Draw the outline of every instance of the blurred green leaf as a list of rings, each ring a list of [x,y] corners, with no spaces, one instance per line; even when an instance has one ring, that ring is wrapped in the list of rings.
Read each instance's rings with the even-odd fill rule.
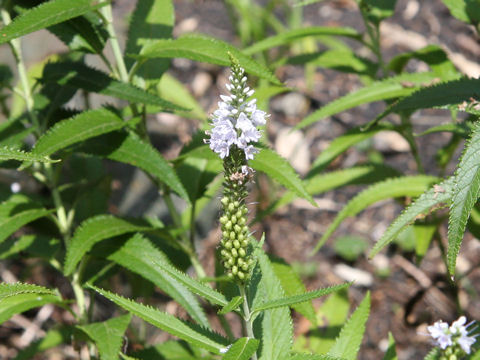
[[[365,238],[357,236],[343,236],[336,239],[334,245],[334,250],[337,255],[348,261],[353,261],[357,260],[360,255],[368,248],[368,242]]]
[[[225,354],[222,359],[225,360],[249,360],[255,352],[259,346],[259,342],[257,339],[253,339],[246,337],[244,337],[237,340],[233,343],[229,349]]]
[[[468,23],[477,24],[480,20],[480,4],[475,0],[441,0],[448,8],[453,16],[462,21]]]

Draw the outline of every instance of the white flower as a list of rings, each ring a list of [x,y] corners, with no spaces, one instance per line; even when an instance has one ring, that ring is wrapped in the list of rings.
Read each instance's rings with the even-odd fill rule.
[[[268,115],[263,111],[256,109],[256,98],[247,102],[247,98],[253,95],[254,91],[246,86],[246,77],[243,75],[245,70],[237,68],[229,78],[230,84],[225,85],[230,94],[228,95],[219,95],[222,101],[218,102],[218,108],[214,111],[211,119],[213,127],[211,131],[206,133],[211,137],[204,142],[209,144],[211,149],[218,154],[223,159],[230,154],[231,146],[234,145],[244,151],[246,160],[251,160],[258,151],[251,143],[259,141],[261,137],[261,133],[257,128],[258,126],[265,125]]]
[[[474,323],[473,322],[465,326],[466,321],[467,321],[465,316],[461,316],[460,318],[453,322],[449,329],[452,335],[457,337],[456,341],[462,349],[466,354],[470,354],[471,346],[475,343],[476,339],[472,336],[468,336],[469,332],[467,328]]]
[[[21,187],[20,183],[16,182],[12,182],[14,183],[11,183],[10,188],[12,193],[17,193],[21,191]]]
[[[447,323],[442,321],[436,321],[432,326],[428,326],[427,329],[431,336],[436,342],[439,347],[445,350],[449,346],[453,344],[452,340],[452,336],[449,332],[449,328]]]

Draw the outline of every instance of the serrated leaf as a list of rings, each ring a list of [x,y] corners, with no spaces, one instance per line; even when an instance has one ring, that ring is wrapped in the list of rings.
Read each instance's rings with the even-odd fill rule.
[[[70,240],[65,258],[64,273],[67,276],[71,274],[84,255],[97,243],[103,240],[130,232],[144,231],[153,230],[152,226],[145,222],[140,220],[129,220],[116,217],[109,215],[99,215],[86,220],[77,228],[72,239]]]
[[[131,238],[118,250],[107,257],[109,259],[152,282],[181,305],[197,323],[198,323],[209,329],[210,326],[204,312],[196,298],[186,287],[173,277],[169,276],[167,272],[157,266],[158,262],[164,263],[166,267],[172,267],[165,254],[156,248],[146,239],[140,234],[136,234]],[[156,264],[151,261],[152,258],[156,259]]]
[[[71,0],[51,0],[26,11],[15,18],[11,23],[0,30],[0,45],[11,40],[35,31],[60,23],[67,20],[84,14],[88,12],[99,8],[108,4],[108,1],[92,0],[77,0],[73,4]]]
[[[440,348],[436,347],[435,347],[425,356],[424,360],[441,360],[442,352]]]
[[[298,176],[298,175],[286,159],[282,158],[279,154],[272,150],[263,147],[258,154],[256,154],[255,158],[249,162],[253,169],[264,172],[270,177],[278,182],[301,197],[308,200],[312,205],[317,206],[310,194],[307,192],[303,183]]]
[[[27,197],[22,195],[15,195],[0,204],[0,244],[12,234],[23,226],[35,220],[50,214],[54,210],[48,210],[44,208],[41,205],[34,202]]]
[[[144,305],[123,297],[90,285],[90,287],[119,306],[154,326],[167,332],[194,345],[205,349],[216,354],[220,354],[220,350],[223,350],[228,343],[228,340],[223,338],[217,334],[205,329],[199,328],[178,319],[172,315],[162,312],[147,305]]]
[[[297,295],[306,293],[306,288],[297,272],[286,262],[283,259],[270,256],[270,258],[275,274],[279,280],[286,295],[287,296]],[[292,308],[307,318],[312,324],[316,324],[315,308],[314,310],[311,300],[303,303],[293,304]]]
[[[184,341],[178,340],[174,341],[170,340],[143,349],[132,354],[136,358],[140,360],[198,360],[201,356],[202,360],[205,356],[205,360],[213,360],[213,357],[204,355],[206,353],[201,349],[199,349],[188,344]],[[215,359],[219,359],[216,356]]]
[[[349,360],[355,360],[361,344],[365,329],[365,325],[369,315],[370,309],[370,294],[368,291],[365,297],[352,315],[342,328],[340,333],[333,346],[329,351],[327,355],[340,357]]]
[[[191,60],[210,63],[225,66],[230,66],[229,52],[238,59],[240,65],[244,68],[246,72],[268,80],[273,83],[281,85],[281,82],[271,73],[269,69],[250,58],[231,45],[220,40],[202,35],[192,34],[185,35],[174,40],[156,40],[144,46],[139,56],[140,59],[145,60],[152,58],[186,58]]]
[[[303,294],[295,295],[268,301],[265,302],[258,306],[253,308],[252,312],[258,312],[276,308],[281,307],[289,306],[311,300],[343,289],[349,287],[352,283],[343,283],[345,284],[336,285],[324,288],[319,289],[314,291],[310,291]]]
[[[449,216],[448,239],[447,260],[449,273],[453,276],[455,275],[455,269],[456,259],[458,255],[468,219],[471,212],[480,195],[480,123],[477,122],[467,143],[455,174],[455,182]]]
[[[404,74],[373,83],[362,88],[354,92],[350,93],[327,104],[318,110],[309,115],[294,127],[297,129],[301,129],[315,122],[338,113],[363,104],[371,102],[396,98],[408,95],[414,92],[422,83],[429,83],[435,79],[436,75],[432,73],[426,72],[427,73]]]
[[[175,22],[175,14],[173,4],[171,0],[155,0],[151,1],[138,1],[132,15],[128,30],[128,36],[125,50],[125,54],[138,54],[144,45],[152,42],[156,39],[164,39],[171,38],[173,26]],[[161,59],[156,59],[156,61],[149,61],[144,64],[134,73],[146,80],[158,80],[168,68],[169,64],[169,60]],[[135,61],[127,56],[125,60],[127,68],[130,69]]]
[[[349,185],[369,184],[390,178],[399,176],[401,174],[394,169],[385,165],[371,164],[372,165],[359,166],[316,175],[305,180],[305,188],[312,196],[321,194],[329,190],[338,188]],[[288,191],[277,201],[276,201],[263,212],[257,213],[256,221],[284,206],[292,202],[297,197],[293,192]]]
[[[128,124],[113,112],[107,109],[102,108],[100,109],[86,111],[74,117],[58,122],[43,135],[39,138],[34,147],[33,152],[39,156],[47,156],[52,154],[73,144],[110,132],[117,130]]]
[[[347,204],[336,217],[327,229],[315,247],[314,252],[318,251],[320,247],[324,244],[344,219],[351,216],[354,216],[370,205],[378,201],[386,199],[406,196],[415,197],[420,195],[431,185],[439,180],[438,178],[431,176],[417,175],[419,176],[408,176],[386,180],[370,186],[352,199]]]
[[[422,109],[451,106],[461,104],[464,102],[479,101],[480,97],[478,90],[480,83],[480,79],[463,78],[461,79],[439,83],[435,85],[423,88],[414,92],[403,98],[389,107],[372,122],[376,122],[393,112],[407,111],[411,112]]]
[[[53,160],[48,157],[47,154],[40,154],[25,152],[24,151],[6,147],[0,147],[0,161],[13,160],[21,161],[38,162],[51,163],[61,161],[59,160]]]
[[[31,284],[19,283],[10,284],[0,283],[0,324],[6,321],[15,314],[23,312],[33,308],[42,306],[49,303],[60,303],[62,300],[55,291],[47,288]]]
[[[234,342],[222,359],[225,360],[249,360],[254,353],[257,349],[259,345],[259,340],[255,339],[243,337]]]
[[[180,110],[184,111],[188,110],[162,99],[156,95],[146,91],[128,83],[125,83],[114,79],[102,71],[90,67],[81,63],[67,62],[54,62],[46,65],[43,72],[43,77],[39,80],[44,83],[56,83],[60,85],[86,90],[86,91],[114,97],[134,103],[154,105],[158,106],[165,110]]]
[[[417,218],[425,216],[430,212],[442,204],[449,203],[452,197],[455,178],[451,177],[445,181],[435,185],[422,194],[399,215],[390,225],[369,253],[369,259],[374,256],[392,241],[408,226],[414,222]]]
[[[242,304],[244,300],[243,297],[239,296],[234,296],[220,311],[219,309],[218,314],[223,315],[235,310]]]
[[[82,325],[78,325],[77,327],[86,333],[96,344],[101,360],[117,360],[123,341],[123,337],[131,319],[131,314],[127,314],[119,317],[109,319],[101,322]]]
[[[338,156],[352,146],[372,137],[381,131],[389,130],[391,131],[395,129],[393,125],[384,123],[363,131],[361,127],[355,127],[344,134],[335,138],[326,149],[322,151],[312,165],[311,169],[307,175],[307,179],[322,171]]]
[[[111,133],[106,136],[101,136],[88,141],[77,150],[90,154],[104,157],[135,166],[153,176],[153,178],[167,185],[189,203],[189,198],[187,193],[170,164],[166,161],[158,151],[149,144],[144,141],[137,135],[132,132],[117,132]]]
[[[355,29],[346,27],[327,27],[313,26],[305,28],[289,30],[267,38],[257,42],[253,45],[242,50],[243,54],[249,55],[275,47],[287,44],[305,37],[314,36],[344,36],[360,40],[361,36]]]
[[[255,337],[261,340],[260,353],[259,360],[276,360],[283,359],[290,352],[292,345],[293,331],[292,320],[290,316],[290,312],[288,308],[284,307],[282,308],[270,309],[262,313],[262,317],[257,317],[254,323],[254,332],[258,325],[261,325],[261,334],[257,332]],[[284,297],[284,292],[269,260],[265,253],[259,247],[255,251],[261,273],[261,278],[257,288],[257,295],[252,305],[253,309],[259,307],[261,303],[275,300]]]

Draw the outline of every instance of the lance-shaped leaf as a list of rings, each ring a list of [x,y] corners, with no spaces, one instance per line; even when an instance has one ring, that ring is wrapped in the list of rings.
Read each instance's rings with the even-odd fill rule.
[[[130,21],[126,46],[125,50],[125,54],[138,54],[144,45],[157,39],[166,39],[171,38],[172,34],[173,26],[175,22],[175,12],[172,0],[153,0],[149,1],[138,1]],[[162,76],[164,72],[168,69],[169,63],[169,59],[155,59],[147,62],[134,73],[147,81],[152,80],[158,81]],[[125,60],[127,68],[131,69],[135,60],[127,56]]]
[[[0,244],[12,234],[23,226],[35,220],[50,214],[54,210],[47,210],[42,206],[23,195],[14,195],[4,202],[0,203]]]
[[[450,209],[448,232],[448,241],[447,260],[449,273],[453,276],[455,272],[456,259],[458,255],[468,219],[472,210],[480,195],[480,123],[477,122],[470,138],[467,143],[463,154],[455,174],[455,185],[453,191],[453,196]]]
[[[83,112],[77,116],[58,122],[39,138],[34,147],[33,152],[39,156],[45,156],[50,155],[73,144],[119,129],[128,124],[112,111],[102,108]]]
[[[45,83],[53,82],[60,85],[69,86],[85,90],[89,92],[97,93],[114,97],[134,103],[138,103],[152,105],[156,105],[164,109],[171,110],[180,110],[184,111],[188,110],[184,108],[162,99],[156,95],[139,88],[133,85],[116,80],[100,70],[95,69],[81,63],[65,62],[54,62],[46,65],[44,69],[42,78],[40,80]]]
[[[389,332],[389,343],[388,348],[383,359],[384,360],[398,360],[398,358],[396,352],[396,347],[395,340],[391,332]]]
[[[338,156],[352,146],[372,137],[381,131],[396,129],[393,125],[386,123],[384,124],[379,124],[376,126],[364,131],[359,127],[355,127],[344,134],[334,139],[327,148],[323,150],[313,164],[311,169],[307,175],[307,179],[322,171]]]
[[[331,102],[309,115],[298,124],[295,129],[303,128],[317,121],[357,106],[376,101],[391,99],[408,95],[415,91],[419,85],[430,82],[435,79],[436,75],[434,73],[426,72],[424,73],[408,74],[404,74],[373,83],[353,92]]]
[[[254,323],[254,327],[255,337],[261,339],[260,354],[259,360],[276,360],[284,358],[290,351],[292,346],[293,328],[289,309],[285,307],[270,309],[263,312],[261,317],[257,317]],[[256,295],[251,306],[255,308],[259,307],[261,303],[284,297],[284,292],[269,260],[265,253],[260,248],[256,248],[255,253],[258,260],[257,270],[260,269],[259,273],[261,277],[256,289]],[[254,278],[259,274],[254,272]]]
[[[58,295],[56,291],[40,286],[29,284],[18,283],[10,284],[2,283],[0,286],[0,324],[4,322],[14,315],[28,310],[33,308],[42,306],[49,303],[62,303],[62,298]]]
[[[311,354],[301,353],[297,353],[288,358],[288,360],[345,360],[344,358],[336,357],[337,356],[323,355]]]
[[[59,160],[51,160],[48,156],[40,154],[26,152],[19,150],[11,148],[5,147],[0,147],[0,161],[15,160],[19,161],[38,162],[51,163],[61,161]]]
[[[383,118],[387,115],[393,112],[407,111],[412,112],[421,109],[450,106],[460,104],[464,102],[479,101],[480,95],[478,92],[478,87],[480,84],[480,79],[463,78],[460,79],[441,83],[418,90],[403,98],[389,107],[375,119],[370,123],[373,123]]]
[[[248,163],[257,171],[261,171],[267,174],[268,176],[277,181],[288,189],[294,192],[299,196],[309,201],[312,205],[317,206],[310,194],[306,190],[304,184],[295,171],[286,159],[282,158],[279,154],[272,150],[264,148]]]
[[[201,35],[195,35],[185,35],[174,40],[159,40],[153,41],[144,46],[139,56],[140,60],[146,60],[150,58],[185,58],[196,61],[204,62],[226,66],[230,66],[230,59],[228,55],[229,52],[237,59],[246,72],[268,80],[276,84],[281,85],[280,81],[271,73],[269,69],[255,61],[248,56],[241,53],[238,49],[227,43],[217,39]]]
[[[287,44],[305,37],[316,36],[343,36],[353,38],[358,40],[362,37],[355,29],[346,27],[314,27],[316,26],[298,29],[289,30],[267,38],[257,42],[253,45],[241,51],[245,54],[249,55],[275,47]]]
[[[82,258],[96,243],[109,238],[132,232],[153,230],[152,226],[141,220],[129,220],[116,217],[109,215],[99,215],[86,220],[78,227],[69,243],[65,259],[64,274],[68,276],[74,271],[75,267]]]
[[[242,304],[244,300],[243,297],[239,296],[235,296],[229,301],[227,305],[225,305],[219,312],[218,310],[218,314],[223,315],[235,310]]]
[[[225,360],[249,360],[255,352],[259,345],[259,340],[245,337],[239,339],[234,343],[231,346],[222,359]]]
[[[333,346],[329,351],[327,355],[339,357],[348,360],[355,360],[361,344],[365,329],[365,325],[369,315],[370,309],[370,295],[369,291],[363,300],[342,328],[340,333]]]
[[[90,287],[119,306],[154,326],[182,339],[195,346],[200,347],[216,354],[220,354],[223,349],[229,344],[228,340],[213,332],[178,319],[174,316],[158,310],[150,306],[141,304],[113,293],[106,291],[90,285]]]
[[[400,176],[401,174],[396,170],[388,166],[379,164],[370,164],[372,165],[359,166],[340,170],[332,171],[327,173],[317,174],[312,177],[305,180],[305,188],[312,196],[321,194],[332,189],[336,189],[344,186],[351,185],[369,184],[384,180],[388,178]],[[268,208],[261,212],[257,213],[255,221],[260,221],[263,217],[292,202],[296,197],[295,193],[288,191],[279,199],[271,204]]]
[[[140,234],[136,234],[131,238],[118,250],[107,257],[109,259],[137,274],[147,279],[156,285],[181,305],[190,315],[196,322],[208,328],[210,326],[204,312],[195,296],[181,283],[157,266],[151,260],[153,257],[158,262],[165,263],[166,266],[172,267],[168,259],[165,254],[156,248],[146,239]]]
[[[95,343],[97,345],[98,351],[102,360],[114,360],[118,359],[118,353],[120,352],[123,341],[124,334],[131,320],[131,314],[128,314],[100,322],[76,326],[88,335]]]
[[[453,189],[455,178],[451,177],[443,182],[434,186],[421,195],[400,214],[394,222],[390,224],[390,225],[369,253],[369,257],[372,258],[399,235],[405,228],[413,223],[417,219],[425,216],[432,211],[436,210],[444,204],[449,204],[453,194]]]
[[[344,219],[351,216],[354,216],[370,205],[378,201],[386,199],[406,196],[415,197],[421,195],[432,184],[439,181],[437,177],[419,175],[417,176],[407,176],[399,178],[390,179],[374,184],[363,191],[351,200],[350,200],[333,221],[325,232],[313,251],[316,252],[328,239]]]
[[[289,306],[311,300],[340,290],[350,286],[352,283],[346,283],[344,284],[336,285],[304,293],[304,294],[295,295],[268,301],[265,302],[252,309],[252,312],[258,312],[276,308],[281,307]]]
[[[186,191],[172,167],[162,156],[158,151],[149,144],[144,141],[137,135],[132,132],[116,132],[108,135],[95,138],[88,141],[77,150],[90,154],[105,157],[106,158],[128,164],[138,167],[157,180],[167,185],[189,203],[189,198]]]
[[[35,31],[60,23],[67,20],[84,14],[88,12],[99,8],[108,4],[108,1],[92,0],[76,0],[74,3],[70,0],[51,0],[26,11],[14,19],[11,23],[0,30],[0,45],[11,40]]]

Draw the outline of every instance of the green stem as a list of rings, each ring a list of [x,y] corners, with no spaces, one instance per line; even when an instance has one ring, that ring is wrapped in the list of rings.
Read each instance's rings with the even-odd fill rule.
[[[100,11],[105,21],[106,25],[106,29],[108,33],[111,45],[116,62],[120,78],[124,82],[128,83],[129,81],[128,73],[126,67],[115,30],[113,24],[112,6],[110,4],[101,8]]]
[[[26,104],[27,110],[28,113],[33,125],[35,126],[35,131],[38,136],[41,130],[39,126],[38,120],[34,111],[34,103],[32,94],[28,79],[27,71],[24,63],[22,51],[21,46],[21,42],[20,38],[9,41],[9,44],[15,59],[17,67],[19,78],[22,88],[22,96]],[[3,6],[0,11],[2,20],[5,26],[11,23],[11,18],[9,13]]]
[[[240,284],[242,285],[238,285],[240,292],[240,293],[243,298],[243,313],[244,317],[243,319],[245,327],[247,331],[247,336],[252,339],[254,339],[253,324],[253,320],[251,316],[252,315],[249,308],[248,299],[245,289],[245,284]],[[257,355],[255,351],[251,359],[253,360],[257,360]]]

